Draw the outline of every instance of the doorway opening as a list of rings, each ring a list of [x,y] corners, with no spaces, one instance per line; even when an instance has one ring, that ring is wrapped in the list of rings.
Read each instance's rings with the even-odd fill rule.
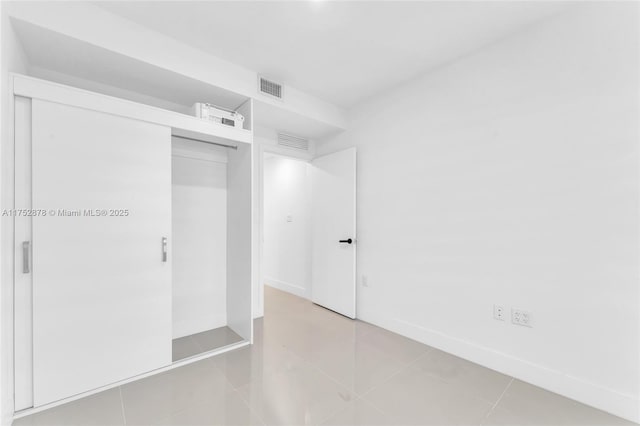
[[[306,299],[311,299],[311,164],[306,160],[265,152],[263,166],[263,234],[262,283],[266,286],[278,289]]]

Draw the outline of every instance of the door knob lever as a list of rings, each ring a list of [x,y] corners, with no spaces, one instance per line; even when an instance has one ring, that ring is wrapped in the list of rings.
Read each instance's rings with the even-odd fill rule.
[[[339,240],[339,244],[340,243],[352,244],[353,240],[350,238],[349,238],[345,240]]]

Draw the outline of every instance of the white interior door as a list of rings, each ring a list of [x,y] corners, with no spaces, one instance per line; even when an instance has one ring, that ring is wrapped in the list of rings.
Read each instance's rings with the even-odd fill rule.
[[[32,122],[32,208],[46,210],[48,215],[33,217],[32,264],[33,299],[33,402],[36,407],[170,364],[172,335],[171,312],[171,263],[163,256],[163,238],[171,236],[171,128],[79,108],[33,99]]]
[[[344,150],[313,159],[312,187],[312,302],[351,318],[356,317],[356,148]]]

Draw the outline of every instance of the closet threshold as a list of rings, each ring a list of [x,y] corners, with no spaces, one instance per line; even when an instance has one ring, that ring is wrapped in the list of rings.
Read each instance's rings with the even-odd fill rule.
[[[172,340],[172,361],[175,362],[186,359],[233,345],[245,340],[228,326],[223,326],[218,328],[208,330],[185,336]]]
[[[229,351],[234,350],[250,345],[249,341],[243,339],[243,340],[223,346],[204,352],[199,353],[187,356],[187,357],[175,360],[172,362],[171,367],[177,367],[195,362],[216,356]]]

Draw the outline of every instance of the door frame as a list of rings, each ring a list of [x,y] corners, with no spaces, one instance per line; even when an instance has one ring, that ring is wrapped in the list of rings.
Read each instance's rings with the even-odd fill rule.
[[[10,424],[14,413],[14,298],[14,249],[15,229],[13,216],[0,216],[0,328],[0,386],[0,424]],[[15,206],[15,163],[14,159],[15,149],[15,106],[14,81],[13,75],[9,74],[6,104],[8,121],[2,124],[6,126],[7,138],[2,140],[0,147],[0,181],[2,185],[0,192],[0,204],[1,210],[13,210]]]

